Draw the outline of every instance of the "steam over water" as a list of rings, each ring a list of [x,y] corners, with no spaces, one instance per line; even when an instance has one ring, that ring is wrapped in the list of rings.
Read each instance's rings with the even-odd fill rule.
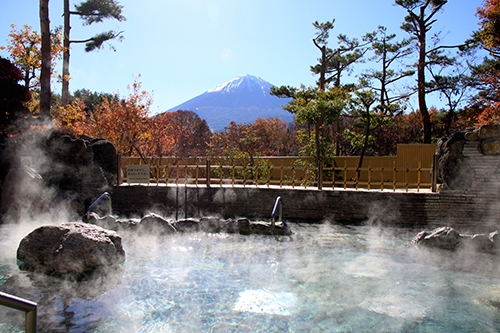
[[[150,238],[135,238],[133,234],[121,233],[127,257],[123,271],[112,272],[104,278],[72,285],[55,279],[43,279],[19,270],[16,265],[15,250],[23,234],[15,236],[0,229],[0,247],[9,249],[0,253],[0,290],[39,302],[39,332],[380,332],[500,332],[500,271],[497,257],[486,254],[453,253],[444,251],[416,250],[409,242],[419,230],[291,224],[294,236],[282,238],[200,233],[170,236],[162,239]],[[0,332],[18,332],[24,327],[23,316],[0,306]]]

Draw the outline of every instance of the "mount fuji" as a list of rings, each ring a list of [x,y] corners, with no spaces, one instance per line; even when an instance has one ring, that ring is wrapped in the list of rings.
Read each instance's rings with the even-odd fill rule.
[[[250,75],[243,75],[235,78],[223,84],[217,86],[196,97],[166,111],[189,110],[195,112],[198,116],[206,121],[212,131],[217,132],[223,131],[225,126],[228,126],[231,121],[248,124],[253,122],[258,118],[277,117],[288,122],[293,121],[293,115],[282,109],[282,105],[286,104],[292,99],[280,98],[269,94],[270,89],[273,85],[256,76]]]

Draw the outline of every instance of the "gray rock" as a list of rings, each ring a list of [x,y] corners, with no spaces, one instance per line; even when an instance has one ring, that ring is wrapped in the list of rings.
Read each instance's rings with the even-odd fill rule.
[[[464,190],[470,187],[472,180],[468,175],[472,174],[473,172],[463,154],[463,148],[466,141],[465,137],[463,133],[456,133],[450,137],[439,140],[436,150],[439,159],[437,169],[437,174],[439,182],[445,184],[450,190]]]
[[[500,247],[499,234],[498,230],[495,231],[488,234],[477,234],[470,236],[463,236],[462,244],[466,247],[474,251],[493,254],[496,254],[500,252]]]
[[[152,234],[160,236],[176,233],[177,231],[175,227],[166,219],[156,214],[152,213],[144,216],[141,220],[137,228],[140,233],[148,234]]]
[[[101,167],[107,179],[110,184],[116,182],[116,176],[118,171],[117,158],[117,154],[115,146],[109,141],[104,139],[95,139],[90,141],[90,145],[93,155],[93,162],[96,167]]]
[[[198,221],[191,219],[188,219],[184,220],[180,220],[176,221],[172,224],[175,229],[180,232],[195,232],[200,230],[201,228],[201,223]]]
[[[489,138],[491,139],[486,139],[481,141],[480,145],[482,153],[485,155],[500,155],[500,138]]]
[[[479,128],[479,132],[478,135],[480,140],[488,139],[492,138],[496,138],[500,137],[500,125],[494,124],[487,124],[489,125],[484,125]]]
[[[205,217],[200,219],[200,226],[202,231],[210,233],[217,233],[222,231],[222,222],[219,218],[215,217]]]
[[[108,215],[101,217],[96,213],[90,211],[88,219],[86,214],[81,220],[85,223],[90,223],[106,229],[117,231],[118,229],[118,225],[117,220],[115,217]]]
[[[28,270],[74,280],[80,280],[88,278],[97,272],[104,272],[111,267],[121,264],[125,261],[125,252],[122,246],[121,237],[115,232],[91,224],[79,223],[63,223],[65,224],[43,226],[36,229],[22,239],[18,248],[17,255],[22,270]]]
[[[288,225],[284,222],[276,222],[273,227],[272,222],[256,221],[250,221],[245,218],[241,218],[235,221],[233,220],[227,220],[224,228],[226,232],[231,233],[238,233],[244,235],[249,235],[253,234],[262,235],[286,235],[288,236],[292,234],[292,232]]]
[[[412,243],[418,246],[424,246],[436,248],[447,249],[452,250],[456,248],[459,243],[460,234],[454,229],[449,227],[441,227],[435,229],[431,231],[424,231],[420,232],[417,236],[413,238]]]

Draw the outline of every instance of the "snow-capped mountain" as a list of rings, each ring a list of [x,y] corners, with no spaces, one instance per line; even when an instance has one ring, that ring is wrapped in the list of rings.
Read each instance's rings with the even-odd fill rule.
[[[273,85],[256,76],[250,75],[244,75],[233,79],[209,90],[204,93],[168,110],[168,112],[180,110],[190,110],[197,113],[202,119],[206,120],[212,131],[218,132],[223,130],[232,120],[238,123],[253,123],[257,118],[278,117],[286,121],[293,121],[293,115],[282,109],[282,105],[286,104],[291,100],[278,98],[269,94],[270,89]]]

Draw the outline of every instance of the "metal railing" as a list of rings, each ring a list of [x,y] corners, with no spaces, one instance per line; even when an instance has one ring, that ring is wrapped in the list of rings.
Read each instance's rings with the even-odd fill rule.
[[[13,309],[25,312],[25,333],[36,333],[37,319],[37,303],[14,296],[6,293],[0,292],[0,305],[9,307]]]

